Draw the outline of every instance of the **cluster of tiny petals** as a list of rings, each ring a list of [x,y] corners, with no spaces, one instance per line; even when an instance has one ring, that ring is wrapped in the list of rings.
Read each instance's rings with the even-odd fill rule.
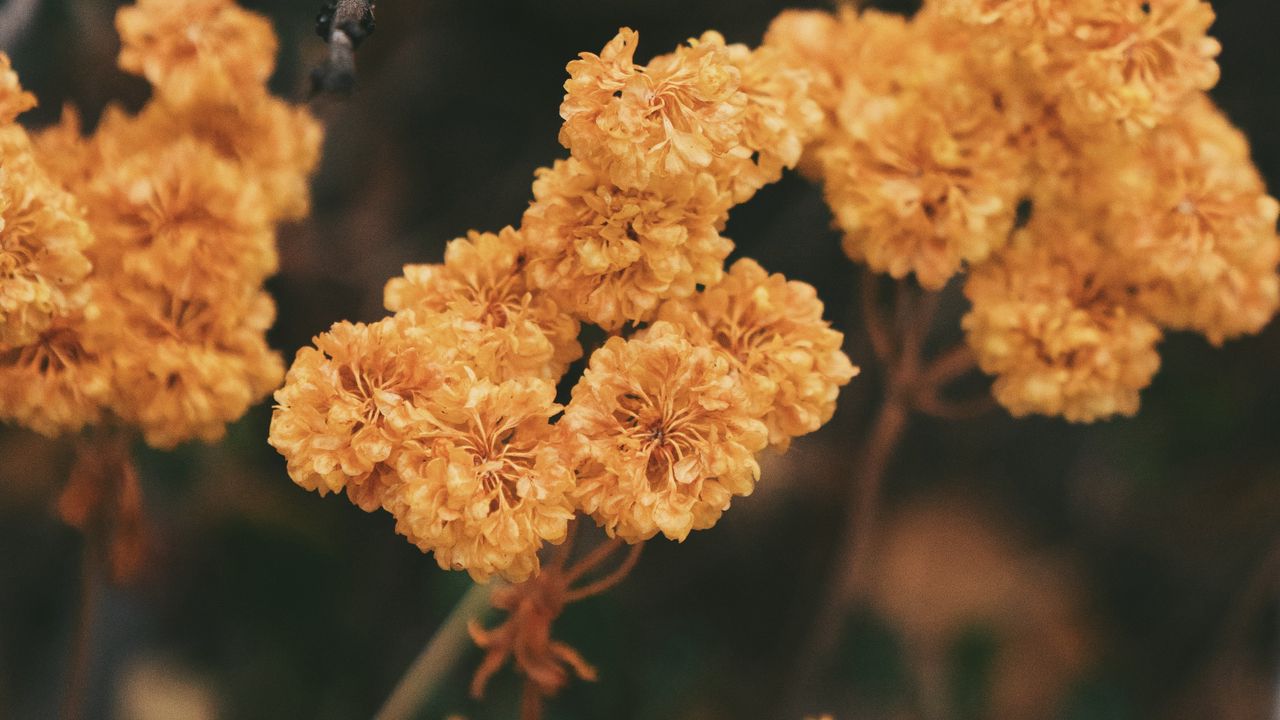
[[[1193,104],[1156,130],[1139,150],[1131,172],[1115,178],[1116,192],[1123,192],[1128,201],[1112,209],[1110,233],[1126,260],[1139,305],[1164,327],[1199,331],[1215,344],[1239,335],[1257,333],[1280,308],[1280,278],[1275,271],[1280,259],[1280,239],[1275,231],[1280,204],[1267,194],[1261,178],[1249,160],[1248,146],[1243,137],[1207,99]]]
[[[340,322],[314,339],[314,346],[300,349],[287,375],[284,387],[275,393],[276,406],[268,440],[287,460],[289,474],[298,485],[321,494],[346,491],[352,502],[368,511],[384,506],[387,487],[396,483],[392,454],[405,443],[411,432],[406,406],[439,390],[445,382],[448,349],[429,341],[422,333],[405,332],[413,319],[407,314],[367,325]]]
[[[629,322],[650,321],[662,299],[689,296],[698,284],[713,284],[721,278],[724,260],[734,247],[718,230],[732,203],[729,194],[719,188],[712,177],[703,173],[669,193],[621,189],[606,182],[577,158],[570,158],[540,171],[533,187],[535,201],[523,217],[522,228],[529,243],[530,262],[527,273],[532,284],[552,294],[567,311],[611,331]]]
[[[94,313],[92,306],[83,311],[56,320],[29,343],[0,351],[0,418],[15,421],[38,433],[51,437],[67,432],[74,432],[101,419],[104,407],[111,397],[113,390],[111,367],[103,355],[83,333],[86,312]]]
[[[1216,15],[1208,2],[1198,0],[932,0],[931,9],[964,23],[992,28],[1009,40],[1040,74],[1046,90],[1061,101],[1062,110],[1075,122],[1084,125],[1115,123],[1136,135],[1172,116],[1188,97],[1215,85],[1220,74],[1215,60],[1222,46],[1206,34]]]
[[[639,34],[624,28],[599,54],[583,53],[580,59],[569,64],[570,80],[565,83],[566,96],[560,112],[565,121],[560,139],[573,155],[599,169],[613,184],[625,188],[644,188],[663,178],[692,178],[702,171],[715,172],[722,164],[749,158],[750,152],[742,142],[741,127],[748,98],[739,91],[740,71],[731,61],[723,37],[711,31],[671,54],[655,58],[648,66],[637,65],[634,60]]]
[[[671,53],[655,57],[646,66],[635,63],[638,34],[625,28],[598,54],[584,53],[567,67],[570,74],[561,113],[565,121],[560,138],[572,155],[597,170],[605,180],[621,188],[666,191],[706,174],[731,194],[735,203],[747,201],[761,186],[777,180],[783,169],[796,166],[806,143],[822,123],[821,109],[807,96],[811,74],[770,49],[750,49],[743,45],[728,45],[720,34],[710,30]]]
[[[509,227],[497,233],[474,232],[448,243],[443,264],[406,265],[402,276],[389,280],[384,290],[384,304],[392,313],[411,309],[424,318],[446,312],[485,331],[477,336],[478,343],[489,348],[495,365],[511,376],[530,375],[557,382],[570,363],[583,355],[577,339],[580,325],[552,297],[532,286],[525,272],[530,253],[523,234]]]
[[[1247,143],[1202,93],[1218,80],[1219,43],[1207,35],[1214,11],[1202,0],[930,0],[910,19],[868,11],[786,11],[771,24],[765,43],[811,74],[810,92],[827,117],[800,166],[821,182],[849,257],[898,278],[911,274],[927,289],[938,289],[966,270],[973,309],[964,324],[985,371],[997,375],[996,398],[1016,414],[1035,412],[1084,422],[1134,411],[1159,362],[1154,348],[1163,330],[1197,330],[1214,343],[1261,329],[1280,308],[1280,244],[1275,227],[1278,207],[1250,162]]]
[[[1162,335],[1157,325],[1129,303],[1114,277],[1107,277],[1104,249],[1092,233],[1077,229],[1035,223],[1018,233],[1008,250],[997,259],[974,270],[964,289],[973,306],[962,322],[982,370],[998,376],[993,389],[996,399],[1017,416],[1029,414],[1057,415],[1074,422],[1088,422],[1116,415],[1133,415],[1139,407],[1139,392],[1149,384],[1160,364],[1155,347]]]
[[[83,308],[87,300],[84,282],[92,267],[85,253],[93,238],[73,197],[52,181],[35,162],[32,150],[17,127],[3,131],[14,135],[0,165],[0,349],[28,344],[60,318],[70,317]]]
[[[574,511],[568,495],[575,483],[572,472],[548,440],[553,430],[549,419],[560,412],[553,384],[538,378],[517,378],[498,383],[469,374],[459,382],[447,385],[427,403],[409,404],[408,415],[418,433],[397,456],[398,482],[390,493],[389,508],[397,518],[397,530],[424,551],[432,551],[442,569],[465,569],[479,582],[496,574],[511,582],[525,581],[539,569],[538,552],[545,542],[562,543]]]
[[[857,15],[847,12],[826,21],[814,19],[810,14],[783,14],[771,29],[767,41],[794,62],[817,63],[819,48],[840,54],[818,65],[825,73],[824,109],[829,117],[827,128],[810,150],[812,168],[821,179],[837,225],[844,231],[844,248],[850,257],[899,279],[911,273],[927,288],[938,289],[968,264],[979,263],[1002,246],[1013,224],[1019,196],[1025,191],[1025,157],[1013,149],[1015,130],[1007,119],[1002,95],[984,78],[992,68],[967,57],[974,51],[952,37],[958,28],[923,17],[910,21],[873,12]],[[811,36],[820,38],[816,46],[807,44]]]
[[[265,17],[239,9],[231,0],[139,0],[134,6],[122,8],[115,18],[122,45],[119,62],[122,69],[144,76],[168,102],[183,104],[208,101],[211,96],[225,102],[256,86],[263,87],[273,71],[277,44],[270,22]]]
[[[758,305],[790,304],[745,320],[759,324],[743,331],[764,337],[739,360],[698,327],[656,321],[663,302],[690,301],[680,322],[692,322],[698,288],[720,284],[733,243],[721,234],[731,209],[795,165],[826,116],[809,94],[811,74],[779,53],[729,44],[712,31],[645,65],[635,64],[636,33],[625,29],[597,55],[586,53],[569,65],[560,139],[572,155],[538,171],[532,201],[518,229],[469,234],[448,244],[443,263],[408,265],[384,289],[384,306],[395,315],[372,326],[351,326],[357,340],[321,353],[325,338],[300,353],[277,399],[271,442],[286,457],[296,483],[322,493],[344,491],[363,509],[383,508],[396,517],[398,531],[448,569],[466,569],[475,580],[523,581],[539,571],[538,550],[564,539],[568,522],[581,511],[615,536],[636,543],[661,533],[674,540],[714,525],[733,497],[751,493],[759,471],[754,455],[769,444],[771,419],[780,445],[830,418],[836,388],[855,372],[839,350],[840,336],[823,323],[813,289],[753,275],[741,282],[769,285]],[[593,354],[565,409],[554,402],[557,384],[582,352],[577,336],[585,320],[613,335]],[[336,367],[351,367],[358,387],[385,389],[355,392],[340,387]]]
[[[858,372],[841,349],[844,336],[822,318],[823,306],[814,288],[806,283],[790,281],[780,274],[770,274],[751,258],[737,261],[720,283],[688,299],[668,301],[660,310],[659,319],[681,326],[691,341],[703,345],[717,345],[731,358],[748,396],[748,407],[768,426],[770,445],[785,451],[792,438],[815,431],[833,417],[839,389],[850,381]]]
[[[612,338],[591,357],[590,365],[575,388],[559,427],[578,473],[574,496],[580,510],[594,518],[609,534],[635,543],[661,533],[671,540],[683,540],[692,530],[712,527],[735,496],[750,495],[760,474],[754,455],[768,444],[768,428],[752,414],[750,399],[730,357],[717,346],[691,343],[681,327],[660,320],[632,339]]]
[[[153,97],[136,115],[109,107],[91,136],[83,137],[76,113],[65,112],[61,123],[36,137],[29,153],[51,178],[47,184],[62,194],[36,202],[30,196],[43,193],[41,183],[29,178],[23,182],[28,197],[13,197],[3,212],[13,238],[33,237],[43,244],[42,269],[57,281],[34,293],[37,302],[24,315],[42,322],[0,359],[0,373],[30,381],[4,395],[0,415],[46,434],[68,433],[106,418],[137,428],[150,445],[163,449],[191,439],[212,441],[278,384],[284,373],[282,359],[266,345],[265,333],[276,317],[273,303],[260,286],[276,268],[275,223],[305,210],[307,178],[316,163],[319,142],[317,121],[269,96],[265,84],[273,65],[276,41],[267,21],[224,0],[143,0],[118,12],[122,68],[144,75],[153,85]],[[0,141],[0,175],[18,171],[12,140]],[[12,258],[35,257],[22,245]]]

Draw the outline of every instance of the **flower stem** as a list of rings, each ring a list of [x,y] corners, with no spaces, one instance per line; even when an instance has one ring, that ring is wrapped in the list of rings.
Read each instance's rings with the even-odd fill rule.
[[[866,576],[877,528],[881,493],[889,464],[909,423],[910,409],[906,399],[893,394],[881,406],[863,453],[861,467],[844,513],[845,521],[837,541],[829,576],[823,588],[821,601],[800,650],[791,684],[791,707],[803,713],[805,703],[812,700],[811,691],[820,686],[821,675],[841,639],[847,607],[865,590]]]
[[[410,720],[427,703],[471,645],[467,627],[470,620],[481,618],[489,610],[489,599],[494,589],[494,583],[474,584],[460,600],[442,624],[429,639],[423,649],[401,678],[393,691],[377,714],[374,720]]]
[[[92,649],[100,588],[99,581],[99,567],[101,562],[96,533],[86,533],[83,542],[83,558],[81,572],[81,582],[79,614],[70,656],[67,691],[62,716],[64,720],[78,720],[83,717],[88,693],[93,654]]]

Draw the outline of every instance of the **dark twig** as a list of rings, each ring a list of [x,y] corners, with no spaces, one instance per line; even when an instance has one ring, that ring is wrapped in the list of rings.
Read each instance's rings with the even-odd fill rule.
[[[344,95],[350,94],[354,87],[356,79],[355,53],[362,41],[375,30],[374,0],[331,0],[317,16],[316,32],[329,46],[329,53],[323,64],[313,71],[311,77],[313,95],[326,92]]]

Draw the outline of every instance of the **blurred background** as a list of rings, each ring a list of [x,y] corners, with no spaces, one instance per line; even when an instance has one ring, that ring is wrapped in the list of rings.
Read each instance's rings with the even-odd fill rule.
[[[963,423],[915,418],[889,473],[869,600],[852,612],[832,662],[803,708],[841,718],[1278,719],[1277,649],[1280,642],[1276,558],[1280,534],[1280,323],[1217,350],[1198,337],[1173,334],[1162,344],[1163,367],[1136,418],[1084,426],[1040,419],[1015,421],[999,410]],[[138,454],[154,548],[141,581],[127,589],[103,588],[89,655],[89,718],[365,718],[373,714],[470,580],[444,571],[393,532],[392,518],[295,488],[266,439],[270,410],[264,404],[232,428],[224,444]],[[359,52],[360,85],[351,99],[314,104],[329,129],[311,219],[282,232],[282,271],[269,285],[280,307],[272,344],[288,356],[335,320],[379,318],[383,283],[406,262],[439,262],[445,242],[471,228],[493,230],[520,221],[535,168],[566,154],[556,141],[565,64],[581,51],[597,51],[622,24],[640,30],[642,59],[714,27],[730,40],[757,44],[771,17],[791,3],[751,0],[543,1],[381,0],[376,34]],[[842,254],[818,188],[791,175],[734,212],[726,233],[767,268],[815,284],[862,375],[845,390],[834,421],[781,456],[768,456],[756,495],[737,501],[714,531],[696,533],[682,545],[652,541],[630,579],[610,593],[570,607],[554,631],[600,669],[600,682],[572,684],[548,706],[548,718],[728,719],[784,717],[788,675],[813,616],[881,384],[856,308],[858,270]],[[60,714],[79,605],[81,538],[51,511],[70,464],[67,446],[4,428],[0,446],[0,718],[51,718]],[[42,102],[24,121],[35,127],[55,121],[63,103],[77,104],[91,124],[110,101],[138,108],[147,87],[115,70],[114,1],[41,0],[32,24],[8,48],[24,83]],[[1217,100],[1248,135],[1273,194],[1280,189],[1280,4],[1270,0],[1220,0],[1214,35],[1224,43]],[[297,100],[325,49],[313,32],[316,0],[245,2],[272,17],[283,42],[275,89]],[[422,717],[514,718],[520,684],[508,669],[497,675],[483,704],[468,699],[465,688],[480,655],[473,651]],[[955,344],[964,301],[954,286],[945,293],[934,343]]]

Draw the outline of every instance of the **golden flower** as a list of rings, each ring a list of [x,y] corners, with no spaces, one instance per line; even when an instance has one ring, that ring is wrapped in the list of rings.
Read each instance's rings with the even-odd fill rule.
[[[56,319],[29,344],[0,351],[0,419],[17,423],[49,437],[75,432],[100,420],[103,407],[111,398],[112,387],[110,366],[102,354],[87,345],[82,330],[84,316],[77,314]],[[86,311],[91,314],[96,310],[91,306]]]
[[[90,220],[100,238],[92,253],[99,273],[123,272],[149,285],[165,285],[184,298],[200,297],[212,300],[254,289],[278,267],[268,201],[245,168],[221,157],[210,145],[183,135],[171,143],[159,143],[108,163],[90,179],[80,194],[88,206]]]
[[[700,175],[669,193],[617,189],[575,158],[539,170],[534,189],[535,201],[524,215],[522,230],[529,245],[528,275],[533,286],[546,290],[565,310],[612,331],[627,323],[651,320],[662,299],[692,295],[697,284],[712,284],[723,275],[723,261],[733,249],[733,243],[718,232],[732,201],[709,175]]]
[[[1142,146],[1129,172],[1111,172],[1117,182],[1098,184],[1126,201],[1114,207],[1110,230],[1123,257],[1129,280],[1138,288],[1137,303],[1157,321],[1172,329],[1190,329],[1204,333],[1215,345],[1238,335],[1258,332],[1280,308],[1280,278],[1275,271],[1280,259],[1280,239],[1275,231],[1279,204],[1267,195],[1262,178],[1251,163],[1247,141],[1206,98],[1198,99],[1155,130]]]
[[[856,93],[845,98],[855,100],[855,107],[840,110],[841,127],[816,150],[826,194],[838,226],[845,232],[844,249],[850,257],[899,279],[912,272],[923,287],[937,290],[966,265],[980,262],[1005,243],[1014,222],[1018,199],[1025,187],[1025,159],[1011,149],[1010,125],[988,90],[961,77],[943,78],[916,93],[867,99]]]
[[[92,268],[84,252],[93,239],[74,198],[53,183],[35,164],[30,146],[17,127],[0,129],[7,139],[0,139],[0,349],[31,343],[59,317],[66,317],[84,306],[87,297],[84,281]]]
[[[119,60],[121,69],[146,77],[166,102],[181,105],[206,97],[233,103],[265,85],[273,70],[277,44],[270,22],[264,17],[241,9],[229,0],[138,0],[134,5],[122,8],[117,12],[116,25],[122,44]]]
[[[553,430],[548,420],[559,412],[553,384],[541,378],[519,378],[496,383],[469,372],[406,409],[415,434],[395,460],[400,479],[391,492],[387,508],[397,517],[397,530],[424,551],[432,551],[441,568],[466,570],[481,583],[495,573],[510,582],[523,582],[539,570],[538,551],[544,542],[562,543],[574,513],[567,495],[575,481],[571,470],[548,440]]]
[[[211,102],[206,98],[198,99],[193,106],[176,110],[164,105],[152,104],[146,108],[139,121],[155,125],[157,132],[176,135],[191,135],[207,142],[226,158],[240,166],[262,186],[272,220],[296,220],[305,217],[309,211],[310,196],[309,177],[319,163],[323,132],[321,125],[306,107],[292,105],[261,92],[234,105]]]
[[[1123,302],[1123,293],[1108,272],[1117,270],[1116,264],[1090,232],[1073,227],[1061,218],[1038,213],[1031,225],[1015,234],[1013,242],[997,257],[975,269],[964,288],[973,306],[962,323],[983,372],[998,376],[993,389],[996,399],[1016,416],[1031,414],[1059,415],[1073,422],[1089,422],[1118,414],[1132,415],[1139,407],[1139,391],[1148,385],[1160,365],[1155,346],[1162,336],[1158,326]]]
[[[277,391],[268,442],[286,458],[289,475],[300,486],[323,494],[346,491],[352,502],[369,512],[385,504],[387,488],[397,482],[392,458],[412,431],[406,407],[417,399],[440,390],[449,364],[445,355],[422,334],[412,332],[412,318],[407,314],[368,325],[340,322],[314,339],[315,346],[300,349],[287,375],[284,387]]]
[[[661,184],[664,188],[688,181],[701,172],[708,172],[723,180],[752,154],[742,143],[742,129],[748,97],[740,91],[741,74],[719,33],[709,32],[673,53],[654,58],[647,66],[635,65],[634,56],[639,34],[625,27],[598,55],[585,53],[566,67],[570,74],[561,113],[564,123],[559,140],[576,157],[598,170],[614,184],[624,189],[642,189]]]
[[[739,90],[748,98],[743,117],[742,143],[753,153],[754,159],[740,164],[727,178],[735,203],[743,203],[751,198],[757,190],[780,179],[784,169],[795,168],[801,159],[805,146],[818,132],[825,120],[823,109],[808,95],[812,79],[810,73],[777,49],[765,46],[752,50],[741,44],[728,45],[730,59],[739,70],[741,78]]]
[[[668,538],[681,541],[693,530],[713,527],[734,496],[750,495],[760,472],[754,454],[768,444],[768,429],[750,413],[747,394],[728,356],[717,347],[690,343],[679,326],[657,321],[640,336],[627,340],[615,336],[593,354],[559,425],[578,474],[574,496],[579,508],[594,518],[611,535],[636,543],[661,532]]]
[[[822,319],[823,307],[812,285],[788,280],[781,274],[770,275],[752,259],[738,260],[720,283],[688,299],[671,301],[661,307],[659,318],[682,326],[693,344],[721,346],[733,360],[748,394],[748,406],[768,427],[770,444],[785,451],[792,438],[815,431],[833,416],[839,389],[859,372],[841,349],[843,336]]]
[[[489,331],[475,339],[484,349],[476,349],[477,354],[492,355],[496,368],[512,376],[527,375],[557,382],[572,361],[582,356],[582,349],[577,339],[579,324],[550,298],[528,286],[524,272],[527,261],[525,242],[520,232],[508,227],[497,234],[473,232],[448,244],[443,265],[405,265],[403,276],[390,280],[385,287],[384,304],[390,311],[415,310],[419,319],[451,310],[456,317]]]
[[[1083,5],[1091,1],[1069,0],[931,0],[926,4],[927,11],[935,11],[941,15],[971,24],[982,25],[1006,25],[1018,29],[1034,29],[1046,34],[1057,35],[1067,30],[1071,22],[1070,12],[1071,4]]]
[[[859,63],[853,40],[854,34],[845,27],[859,21],[859,13],[842,5],[836,14],[823,11],[790,9],[782,11],[771,21],[764,38],[763,46],[779,52],[791,65],[805,68],[811,77],[808,93],[830,120],[842,94],[844,77]],[[875,11],[868,11],[866,17],[879,16]],[[825,128],[819,134],[824,134],[829,130]]]
[[[1059,85],[1065,94],[1064,112],[1081,124],[1113,121],[1133,132],[1147,130],[1176,112],[1194,93],[1212,88],[1220,76],[1215,60],[1222,46],[1206,34],[1215,17],[1211,4],[1198,0],[1090,0],[1071,4],[1071,25],[1059,36],[1039,44],[1034,54],[1051,82]]]
[[[211,443],[225,435],[225,425],[238,419],[254,404],[277,387],[284,373],[280,356],[267,347],[264,335],[274,320],[275,306],[268,294],[255,292],[242,299],[231,294],[219,299],[193,299],[174,294],[166,289],[141,286],[113,287],[121,315],[115,344],[109,348],[116,394],[111,408],[120,418],[141,429],[148,444],[164,449],[195,438]]]
[[[20,114],[36,106],[37,102],[35,96],[22,88],[17,73],[12,70],[11,61],[7,54],[0,52],[0,125],[6,125],[12,122]]]

